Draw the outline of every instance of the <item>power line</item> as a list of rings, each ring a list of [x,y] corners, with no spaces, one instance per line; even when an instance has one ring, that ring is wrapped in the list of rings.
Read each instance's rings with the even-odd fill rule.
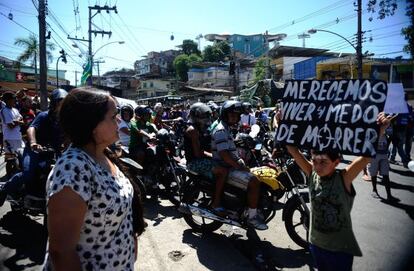
[[[9,19],[9,17],[5,14],[2,12],[0,12],[1,15],[8,19],[8,20],[13,22],[27,31],[37,36],[38,36],[37,34],[33,32],[29,29],[19,23],[14,20]]]

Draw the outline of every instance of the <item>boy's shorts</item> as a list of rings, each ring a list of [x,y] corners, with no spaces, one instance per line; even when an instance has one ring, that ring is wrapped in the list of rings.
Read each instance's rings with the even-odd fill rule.
[[[23,140],[18,139],[16,140],[4,140],[4,143],[3,143],[5,150],[6,153],[16,153],[24,149],[25,145],[23,141]]]
[[[383,176],[385,175],[389,175],[389,164],[388,155],[386,154],[377,154],[371,161],[370,165],[368,169],[371,176],[375,176],[379,175]]]
[[[212,159],[208,158],[198,158],[200,159],[195,159],[188,163],[187,166],[188,169],[201,175],[213,180],[215,179],[212,171],[216,164]]]

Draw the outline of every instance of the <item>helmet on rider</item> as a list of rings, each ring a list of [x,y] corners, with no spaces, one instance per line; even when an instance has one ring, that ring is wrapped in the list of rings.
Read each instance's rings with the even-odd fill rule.
[[[229,124],[228,122],[229,120],[228,115],[231,113],[235,113],[238,115],[238,119],[236,123],[232,123],[230,124],[235,124],[239,122],[240,120],[240,116],[242,109],[242,105],[239,101],[229,100],[230,101],[226,101],[222,106],[220,112],[220,119],[225,122]]]
[[[152,112],[150,108],[144,105],[140,105],[135,108],[134,112],[136,116],[137,117],[145,121],[148,121],[150,117]]]
[[[120,109],[120,113],[122,120],[129,122],[132,117],[133,117],[134,113],[133,107],[130,105],[123,105]],[[128,114],[127,118],[126,115],[126,114]]]
[[[211,121],[211,116],[212,112],[209,106],[201,102],[197,102],[190,107],[189,117],[192,123],[199,126],[201,128],[202,128],[209,125]]]
[[[58,88],[54,90],[53,90],[51,95],[50,97],[50,101],[49,108],[53,111],[61,100],[62,100],[69,94],[63,89]]]
[[[252,106],[249,102],[243,102],[242,104],[243,112],[247,114],[249,114],[251,112]]]

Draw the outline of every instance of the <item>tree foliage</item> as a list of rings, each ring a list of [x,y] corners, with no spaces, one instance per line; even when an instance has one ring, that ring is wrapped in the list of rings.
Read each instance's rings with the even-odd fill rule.
[[[216,62],[225,61],[227,57],[228,58],[229,58],[231,53],[231,49],[228,43],[224,41],[221,41],[214,44],[215,45],[210,45],[206,46],[203,52],[203,61],[208,62]]]
[[[393,16],[398,6],[397,4],[397,0],[383,0],[379,1],[375,0],[369,0],[367,4],[367,9],[369,13],[373,14],[377,13],[377,18],[379,19],[383,19],[388,16]],[[373,19],[372,15],[369,19],[371,22]]]
[[[402,29],[402,33],[405,37],[405,38],[408,42],[409,43],[405,45],[403,50],[408,53],[410,53],[412,58],[414,58],[414,30],[413,26],[414,20],[414,2],[413,0],[409,0],[408,2],[407,0],[407,9],[406,14],[410,19],[411,24],[408,26]]]
[[[27,38],[16,38],[14,44],[18,46],[23,47],[24,51],[21,53],[17,59],[17,61],[21,62],[25,62],[30,60],[32,61],[32,65],[36,66],[36,62],[39,56],[39,43],[37,37],[33,34],[32,34]],[[53,57],[51,51],[53,51],[55,48],[54,44],[50,43],[46,43],[46,56],[49,63],[53,61]]]
[[[266,75],[269,68],[270,58],[266,57],[261,57],[256,64],[254,68],[254,81],[257,82],[266,78]]]
[[[201,55],[201,53],[198,49],[198,45],[195,41],[188,39],[187,40],[183,40],[183,42],[181,46],[182,48],[183,53],[187,55],[195,54],[199,56]]]
[[[201,62],[202,60],[200,56],[196,54],[189,54],[191,55],[184,54],[180,54],[174,59],[173,63],[176,73],[177,77],[182,81],[184,82],[188,81],[188,71],[192,64],[192,63],[197,62]]]

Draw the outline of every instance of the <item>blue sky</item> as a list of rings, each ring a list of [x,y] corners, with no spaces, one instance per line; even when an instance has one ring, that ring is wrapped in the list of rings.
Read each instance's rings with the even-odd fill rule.
[[[102,5],[117,6],[118,14],[102,12],[94,17],[95,28],[114,32],[110,39],[108,36],[93,38],[93,52],[110,41],[126,41],[121,45],[115,43],[104,47],[97,52],[95,59],[101,59],[105,61],[100,67],[101,73],[110,70],[124,68],[133,68],[133,62],[150,51],[174,49],[185,39],[193,39],[200,34],[218,33],[245,34],[263,33],[267,30],[271,33],[284,33],[288,35],[281,45],[302,46],[302,40],[296,36],[312,28],[320,28],[338,33],[351,40],[357,29],[357,20],[355,8],[352,0],[292,0],[288,1],[272,0],[251,1],[247,0],[154,0],[150,1],[134,0],[48,0],[49,12],[47,20],[52,29],[53,42],[58,46],[54,53],[57,58],[60,47],[70,54],[67,64],[59,64],[61,69],[67,69],[66,77],[74,85],[74,70],[81,71],[81,64],[85,62],[86,55],[79,57],[80,50],[71,46],[73,42],[67,39],[67,35],[87,38],[88,5]],[[368,51],[379,58],[401,56],[408,59],[409,55],[401,52],[403,45],[407,43],[400,34],[401,28],[409,24],[409,19],[405,15],[406,0],[398,1],[398,8],[395,15],[382,20],[376,19],[375,13],[372,21],[367,20],[371,16],[366,10],[367,0],[363,0],[363,30],[372,30],[364,35],[367,41],[363,44],[363,52]],[[15,59],[23,49],[13,45],[15,38],[28,36],[30,31],[38,34],[37,11],[32,0],[0,0],[0,55]],[[306,47],[325,48],[336,52],[351,53],[355,50],[340,38],[328,33],[319,32],[306,39]],[[200,43],[202,48],[210,43],[201,38]],[[87,43],[77,44],[87,53]],[[10,11],[13,15],[13,22],[6,18]],[[79,12],[75,17],[74,6],[78,8]],[[174,40],[170,40],[170,35],[174,35]],[[25,29],[15,23],[22,25]]]

